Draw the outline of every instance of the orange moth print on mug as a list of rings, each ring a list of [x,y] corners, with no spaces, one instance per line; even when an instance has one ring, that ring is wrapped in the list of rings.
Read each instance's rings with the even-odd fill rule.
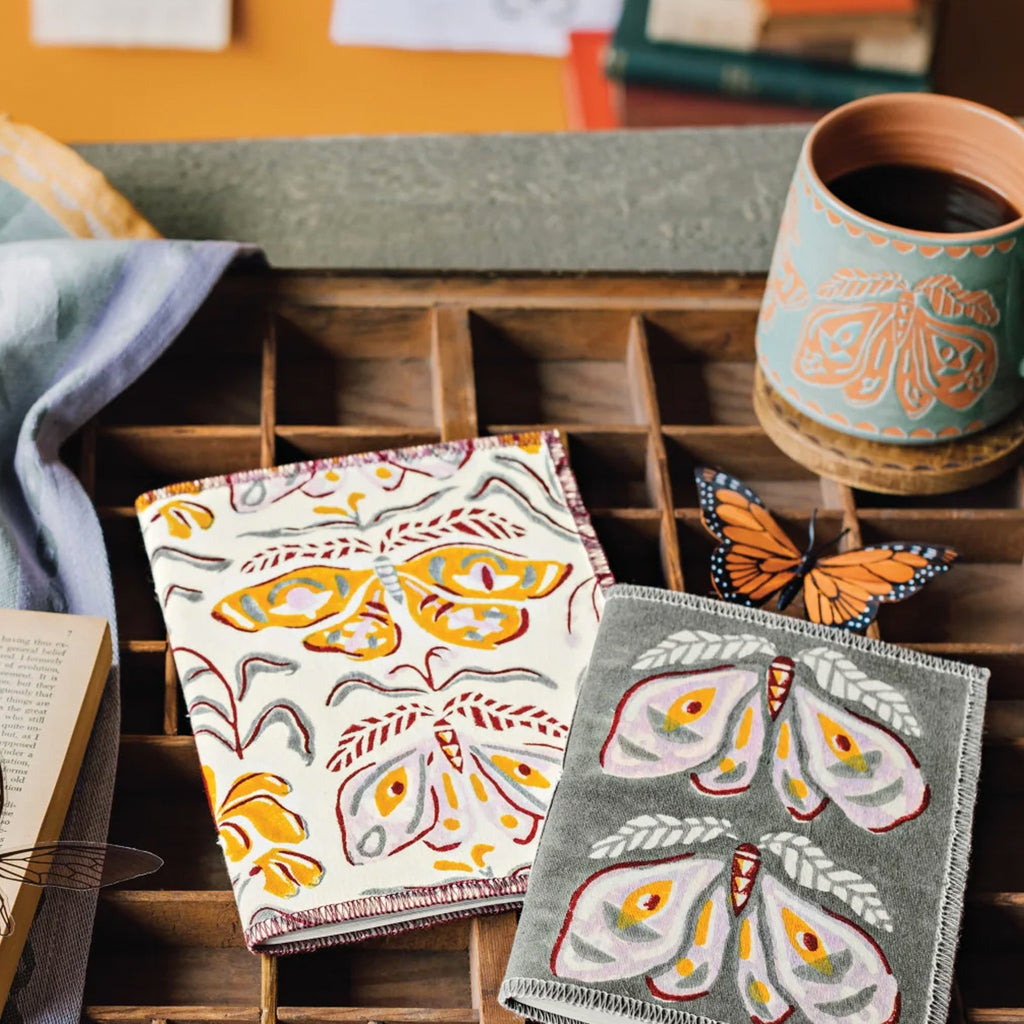
[[[812,129],[802,149],[782,220],[757,329],[758,362],[768,382],[786,402],[810,418],[841,432],[903,444],[929,443],[970,434],[993,425],[1012,412],[1024,398],[1024,296],[1020,239],[1024,224],[1024,131],[1013,120],[977,104],[935,94],[895,94],[861,99],[831,112]]]

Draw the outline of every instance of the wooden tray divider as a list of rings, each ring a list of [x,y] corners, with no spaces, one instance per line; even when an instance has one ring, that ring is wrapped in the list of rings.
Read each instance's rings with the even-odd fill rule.
[[[165,644],[164,675],[164,698],[163,731],[165,735],[172,736],[177,735],[179,730],[178,709],[178,678],[169,637]]]
[[[215,1022],[219,1024],[260,1024],[260,1009],[256,1006],[225,1006],[221,1007],[176,1005],[170,1006],[105,1006],[98,1005],[85,1008],[82,1019],[90,1024],[176,1024],[205,1024]]]
[[[260,395],[260,466],[270,467],[276,464],[276,446],[275,439],[276,415],[277,330],[276,318],[273,313],[268,312],[262,341]]]
[[[659,407],[645,324],[642,315],[635,315],[630,318],[627,363],[637,421],[648,426],[647,485],[654,506],[660,513],[660,551],[663,573],[668,587],[673,590],[683,591],[685,586],[674,514],[674,504]]]
[[[468,309],[460,306],[434,305],[431,310],[431,338],[433,391],[435,420],[439,425],[442,442],[478,435],[472,340]]]
[[[499,914],[473,918],[469,922],[469,960],[472,1004],[478,1015],[479,1024],[519,1024],[521,1019],[498,1004],[497,998],[515,936],[517,916],[513,911]]]
[[[277,366],[277,326],[275,314],[269,311],[266,315],[261,350],[260,412],[260,466],[266,468],[272,467],[276,461],[276,388]],[[260,1024],[277,1024],[277,1013],[278,971],[276,958],[260,953],[261,982],[260,987]],[[237,912],[233,905],[222,910],[225,914]]]
[[[1024,559],[1024,466],[986,489],[922,500],[880,499],[815,476],[777,450],[753,418],[747,385],[753,381],[753,329],[764,280],[756,277],[391,277],[275,272],[228,277],[210,300],[212,316],[198,316],[180,354],[172,350],[161,374],[82,431],[68,448],[85,488],[98,502],[118,585],[125,698],[143,727],[122,737],[118,795],[123,830],[113,840],[131,842],[137,813],[167,813],[153,843],[167,842],[168,875],[101,895],[96,992],[82,1019],[105,1024],[513,1024],[495,1000],[514,933],[514,914],[489,915],[296,958],[251,958],[241,947],[241,926],[213,838],[192,738],[157,609],[140,607],[149,585],[131,503],[138,492],[167,483],[244,468],[491,433],[555,428],[562,433],[584,497],[618,578],[707,593],[710,540],[700,522],[691,467],[716,465],[750,482],[798,539],[816,505],[821,541],[845,528],[844,549],[883,539],[933,541],[960,549],[961,564],[912,603],[883,608],[881,633],[914,649],[984,664],[993,670],[961,967],[968,1024],[1024,1024],[1024,987],[1015,966],[1024,946],[1024,874],[1013,855],[1024,798],[1024,637],[1013,632],[1024,603],[1019,567]],[[128,981],[140,957],[168,958],[166,966],[144,968],[153,990]],[[413,974],[382,975],[377,956],[411,958]],[[180,415],[162,381],[186,383]],[[194,374],[196,352],[213,356],[210,375]],[[307,409],[301,389],[308,383],[314,400]]]
[[[277,1024],[278,1016],[278,958],[265,954],[261,954],[260,1017],[260,1024]]]

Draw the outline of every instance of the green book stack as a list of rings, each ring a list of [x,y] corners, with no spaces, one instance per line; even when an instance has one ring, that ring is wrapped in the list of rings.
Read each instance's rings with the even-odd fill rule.
[[[639,83],[711,92],[820,107],[833,107],[876,92],[928,91],[928,76],[885,72],[761,52],[743,52],[709,47],[652,41],[647,37],[646,30],[650,0],[625,0],[622,16],[608,51],[606,69],[609,76],[625,83]]]

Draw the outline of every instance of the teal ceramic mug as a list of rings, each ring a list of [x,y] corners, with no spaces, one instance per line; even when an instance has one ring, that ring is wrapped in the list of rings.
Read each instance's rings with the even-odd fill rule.
[[[758,362],[768,382],[788,403],[806,415],[841,432],[897,444],[927,444],[971,434],[997,423],[1024,402],[1024,131],[1014,121],[984,106],[938,94],[897,94],[868,97],[836,109],[816,124],[805,141],[786,203],[757,329]],[[940,189],[949,184],[963,186],[984,208],[980,226],[928,207],[949,199]]]

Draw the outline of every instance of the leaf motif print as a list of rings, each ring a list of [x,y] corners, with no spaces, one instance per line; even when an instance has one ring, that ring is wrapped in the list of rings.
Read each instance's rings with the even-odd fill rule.
[[[765,849],[769,849],[778,856],[787,875],[803,886],[819,892],[830,893],[847,905],[863,920],[888,932],[893,932],[893,922],[878,893],[877,887],[853,871],[838,867],[820,848],[813,845],[808,837],[787,832],[764,835],[758,844]]]
[[[982,290],[970,291],[963,289],[952,275],[945,274],[924,279],[918,284],[918,288],[929,300],[934,310],[939,316],[946,317],[966,316],[979,325],[990,326],[999,323],[1000,315],[990,293]]]
[[[867,272],[851,268],[844,268],[835,272],[831,278],[819,287],[817,296],[827,299],[842,299],[851,300],[882,295],[895,289],[906,290],[909,286],[901,275],[892,271]]]
[[[683,630],[668,637],[653,648],[643,653],[633,665],[634,669],[643,670],[679,664],[688,665],[700,661],[717,660],[740,661],[756,653],[775,653],[765,641],[751,634],[718,635],[705,631]]]
[[[407,544],[419,545],[452,537],[469,537],[486,540],[499,541],[521,538],[526,533],[525,529],[488,509],[476,508],[458,508],[429,520],[400,524],[389,528],[384,533],[382,547],[390,549]]]
[[[316,559],[320,561],[330,561],[346,559],[354,554],[363,554],[372,553],[373,547],[361,537],[334,537],[324,541],[299,543],[294,542],[271,546],[257,553],[242,564],[241,571],[245,573],[263,572],[277,568],[297,559]]]
[[[280,776],[264,772],[252,772],[238,777],[229,788],[222,802],[217,803],[216,780],[212,767],[202,765],[202,776],[217,828],[220,842],[228,859],[234,862],[244,859],[253,849],[253,831],[274,843],[299,843],[308,836],[304,820],[285,806],[280,799],[291,792],[291,785]]]
[[[262,875],[264,890],[274,896],[281,898],[290,898],[298,894],[302,888],[314,887],[320,883],[324,874],[323,865],[315,858],[299,851],[274,848],[255,858],[250,872],[251,876]]]
[[[347,726],[339,741],[338,748],[327,763],[328,770],[335,771],[349,767],[354,761],[372,753],[380,745],[410,729],[422,717],[431,715],[430,709],[422,705],[412,704],[402,704],[380,716],[370,716]]]
[[[477,726],[496,731],[504,731],[517,728],[530,729],[553,741],[564,742],[568,730],[558,719],[541,708],[528,704],[522,704],[483,697],[479,694],[466,693],[453,698],[447,707],[450,713],[465,718]]]
[[[810,668],[818,685],[826,692],[843,701],[854,701],[864,706],[881,720],[900,732],[913,737],[922,736],[921,727],[911,710],[905,696],[893,687],[879,680],[871,679],[852,662],[837,651],[824,647],[800,652],[799,660]]]
[[[210,737],[233,753],[240,760],[265,729],[278,722],[285,727],[287,747],[297,752],[307,764],[313,760],[314,746],[313,725],[296,701],[282,696],[268,702],[255,714],[243,720],[242,713],[254,677],[262,673],[283,673],[291,676],[298,668],[298,664],[291,660],[260,652],[250,652],[236,661],[233,684],[212,659],[195,649],[183,646],[172,649],[185,695],[194,735]],[[193,684],[202,679],[201,696],[192,696]],[[217,686],[211,686],[205,677],[212,677]]]
[[[677,845],[691,846],[697,843],[708,843],[724,835],[732,837],[730,821],[709,816],[680,818],[665,814],[649,814],[628,820],[616,832],[593,843],[588,856],[592,859],[615,858],[627,851],[662,849]]]

